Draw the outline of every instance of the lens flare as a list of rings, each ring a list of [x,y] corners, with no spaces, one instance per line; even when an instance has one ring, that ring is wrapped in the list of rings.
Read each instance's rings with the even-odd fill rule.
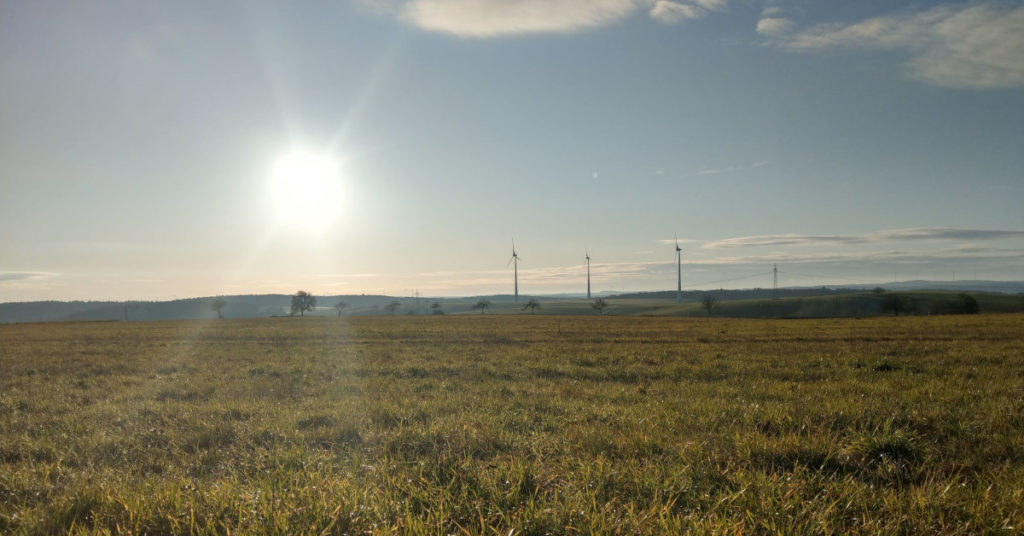
[[[280,223],[309,230],[320,231],[334,219],[340,209],[340,166],[336,161],[328,157],[301,150],[295,150],[284,155],[277,160],[271,173],[270,193]]]

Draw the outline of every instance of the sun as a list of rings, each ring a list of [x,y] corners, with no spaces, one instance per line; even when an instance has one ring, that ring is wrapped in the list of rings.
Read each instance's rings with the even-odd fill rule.
[[[329,157],[303,150],[294,150],[276,159],[270,178],[270,194],[280,223],[309,230],[322,230],[337,214],[340,209],[340,171],[338,162]]]

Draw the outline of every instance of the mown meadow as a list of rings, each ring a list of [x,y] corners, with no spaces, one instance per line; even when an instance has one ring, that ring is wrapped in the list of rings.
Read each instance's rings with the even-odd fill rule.
[[[177,322],[24,324],[0,326],[0,534],[671,534],[684,532],[734,534],[1008,534],[1024,532],[1024,314],[801,320],[509,315],[295,318]]]

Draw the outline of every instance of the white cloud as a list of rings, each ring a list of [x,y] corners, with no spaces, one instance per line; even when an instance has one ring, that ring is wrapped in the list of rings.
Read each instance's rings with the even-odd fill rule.
[[[910,56],[907,65],[912,76],[925,82],[943,87],[977,89],[1024,87],[1024,6],[992,1],[940,6],[925,11],[875,18],[852,24],[830,24],[815,26],[797,33],[779,44],[794,50],[808,50],[838,47],[887,49],[904,51]]]
[[[780,17],[764,17],[757,23],[756,31],[760,34],[770,37],[777,37],[785,34],[789,32],[795,27],[795,23],[791,19]]]
[[[452,34],[464,37],[492,37],[528,33],[564,33],[608,25],[629,15],[642,4],[641,0],[414,0],[404,5],[401,12],[403,18],[422,29]]]
[[[424,30],[453,34],[461,37],[484,38],[536,33],[567,33],[606,26],[621,20],[641,9],[649,9],[650,18],[665,24],[675,24],[684,20],[698,18],[710,11],[720,11],[726,7],[728,0],[465,0],[411,0],[391,8],[404,20]],[[363,4],[378,8],[382,5],[390,5],[399,0],[360,0]]]
[[[658,0],[650,12],[650,17],[659,22],[666,24],[676,24],[684,20],[698,18],[704,13],[701,9],[692,5],[687,5],[665,0]]]

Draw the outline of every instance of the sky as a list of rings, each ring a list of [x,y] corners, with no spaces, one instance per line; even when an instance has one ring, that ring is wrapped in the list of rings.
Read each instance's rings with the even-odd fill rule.
[[[360,293],[436,296],[512,293],[512,242],[518,252],[520,293],[586,292],[585,255],[590,255],[594,291],[670,290],[676,285],[675,240],[681,248],[684,289],[771,287],[773,265],[778,265],[779,286],[870,284],[916,279],[1024,280],[1024,3],[1018,1],[728,0],[358,0],[326,2],[10,0],[0,12],[0,301],[133,299],[154,300],[217,295],[311,292],[316,295]]]

